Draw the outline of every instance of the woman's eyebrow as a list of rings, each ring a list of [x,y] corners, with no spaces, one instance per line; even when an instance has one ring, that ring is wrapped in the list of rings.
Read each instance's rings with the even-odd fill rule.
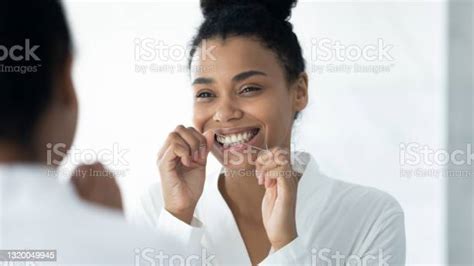
[[[248,71],[242,72],[234,76],[232,79],[233,82],[238,82],[246,79],[252,76],[256,75],[260,75],[267,76],[267,74],[261,71],[254,70],[250,70]],[[214,79],[213,78],[205,77],[198,77],[200,78],[196,78],[192,83],[192,85],[201,84],[209,84],[214,83]]]
[[[198,77],[200,78],[196,78],[192,83],[192,85],[201,84],[210,84],[214,82],[214,79],[205,77]]]
[[[252,76],[256,75],[260,75],[267,76],[267,74],[263,72],[255,70],[250,70],[238,74],[233,77],[232,80],[234,82],[238,82],[246,79]]]

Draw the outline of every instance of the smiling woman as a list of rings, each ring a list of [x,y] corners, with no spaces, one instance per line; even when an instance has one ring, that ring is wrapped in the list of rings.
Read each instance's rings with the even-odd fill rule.
[[[152,187],[142,199],[142,215],[134,218],[148,221],[156,229],[180,241],[185,251],[198,252],[203,248],[216,256],[212,263],[218,265],[280,264],[299,265],[317,264],[322,261],[340,263],[341,258],[348,262],[404,264],[405,256],[404,213],[397,201],[386,193],[373,188],[347,183],[324,176],[310,154],[291,150],[291,137],[294,120],[308,103],[308,80],[299,42],[288,19],[296,1],[200,1],[205,19],[193,40],[189,63],[194,97],[193,127],[178,126],[168,137],[158,155],[160,185]],[[209,152],[213,154],[223,166],[220,172],[205,172]],[[200,56],[204,47],[213,47],[212,56],[204,58]]]
[[[247,144],[261,148],[272,147],[290,147],[290,132],[295,114],[303,109],[307,103],[307,79],[306,74],[302,72],[297,80],[289,82],[286,77],[285,71],[274,52],[268,49],[256,38],[233,36],[224,40],[220,37],[210,39],[206,42],[216,48],[212,51],[216,60],[193,60],[192,65],[199,65],[211,70],[204,73],[195,71],[191,73],[195,97],[194,110],[194,126],[203,133],[211,129],[226,140],[229,147],[225,147],[216,140],[214,153],[219,161],[227,167],[234,168],[248,168],[244,165],[232,165],[224,161],[224,152],[229,151],[230,160],[238,147],[233,145],[237,140],[237,134],[247,134],[253,137],[248,139]]]

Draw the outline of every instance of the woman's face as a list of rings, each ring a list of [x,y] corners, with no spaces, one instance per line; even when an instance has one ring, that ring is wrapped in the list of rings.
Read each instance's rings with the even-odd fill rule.
[[[74,140],[77,125],[78,115],[78,103],[75,89],[72,77],[72,68],[73,60],[70,56],[66,61],[66,65],[62,68],[64,71],[57,73],[54,85],[52,98],[48,107],[40,119],[37,129],[36,136],[36,149],[39,153],[39,157],[48,164],[54,166],[59,165],[64,158],[66,151],[70,149]],[[43,157],[51,152],[51,158],[43,158]],[[57,148],[60,152],[55,152]]]
[[[209,138],[213,138],[211,151],[214,155],[225,167],[233,169],[253,168],[257,154],[263,149],[276,146],[289,148],[291,136],[291,129],[295,112],[303,109],[306,104],[301,105],[301,86],[306,99],[306,76],[293,84],[288,84],[284,69],[277,56],[270,49],[266,48],[256,39],[245,37],[230,37],[225,40],[219,39],[205,40],[195,54],[191,66],[191,76],[194,98],[194,112],[193,119],[195,127],[202,132]],[[256,147],[249,149],[249,145]]]

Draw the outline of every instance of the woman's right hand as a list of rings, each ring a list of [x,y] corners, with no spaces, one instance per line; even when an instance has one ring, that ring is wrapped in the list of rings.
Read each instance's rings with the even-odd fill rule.
[[[179,219],[186,223],[190,224],[192,220],[197,203],[203,191],[205,178],[205,169],[207,160],[207,156],[212,143],[212,135],[207,140],[205,136],[192,127],[185,127],[180,125],[172,132],[169,135],[158,155],[158,163],[165,209]]]

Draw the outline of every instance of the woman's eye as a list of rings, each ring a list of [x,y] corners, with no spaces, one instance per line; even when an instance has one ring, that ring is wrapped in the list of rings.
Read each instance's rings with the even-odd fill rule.
[[[208,98],[213,97],[213,94],[209,92],[201,92],[197,94],[196,97],[197,98]]]
[[[243,88],[240,92],[242,94],[248,94],[254,92],[260,91],[262,89],[258,87],[247,87]]]

